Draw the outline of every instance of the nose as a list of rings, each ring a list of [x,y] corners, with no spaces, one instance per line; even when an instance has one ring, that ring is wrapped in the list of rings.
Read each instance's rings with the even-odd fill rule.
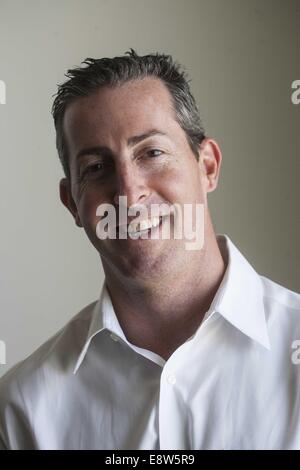
[[[151,191],[147,185],[147,182],[144,176],[142,175],[140,170],[132,163],[125,163],[117,170],[117,189],[113,197],[115,205],[119,205],[119,196],[127,196],[127,207],[137,204],[143,204],[148,197]]]

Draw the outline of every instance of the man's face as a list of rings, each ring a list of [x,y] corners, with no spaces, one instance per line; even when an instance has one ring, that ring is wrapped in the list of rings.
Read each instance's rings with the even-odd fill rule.
[[[103,264],[104,270],[125,275],[130,277],[151,278],[156,275],[167,275],[168,271],[176,269],[176,264],[184,262],[187,257],[184,240],[164,239],[99,239],[96,234],[96,227],[100,219],[96,212],[98,206],[104,203],[112,204],[118,213],[118,196],[127,196],[127,205],[142,204],[150,208],[151,204],[190,204],[203,203],[206,207],[206,194],[209,190],[209,182],[201,154],[198,162],[188,143],[185,133],[176,121],[170,94],[163,82],[154,78],[145,78],[127,83],[119,87],[111,88],[105,87],[86,97],[80,98],[68,106],[64,118],[64,133],[68,149],[71,178],[70,186],[61,183],[61,198],[76,218],[78,224],[83,226],[90,240],[100,254]]]

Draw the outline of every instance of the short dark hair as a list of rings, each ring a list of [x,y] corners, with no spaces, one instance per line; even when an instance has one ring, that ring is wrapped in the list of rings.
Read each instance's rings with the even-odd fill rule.
[[[177,121],[185,132],[190,146],[198,161],[199,153],[199,145],[206,136],[200,118],[196,102],[191,92],[187,75],[182,66],[173,60],[171,56],[158,53],[140,56],[131,48],[124,56],[98,59],[86,58],[81,65],[86,63],[87,67],[77,67],[73,69],[69,69],[65,75],[69,79],[58,86],[58,90],[52,107],[52,111],[56,132],[56,145],[60,160],[66,177],[70,178],[69,158],[63,132],[63,119],[65,111],[68,105],[80,97],[89,95],[98,89],[105,86],[113,87],[122,85],[126,82],[147,77],[154,77],[161,80],[170,92]]]

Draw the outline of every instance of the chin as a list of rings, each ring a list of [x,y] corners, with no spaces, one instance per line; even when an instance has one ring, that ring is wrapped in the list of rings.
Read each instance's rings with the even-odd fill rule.
[[[105,271],[109,271],[114,273],[114,275],[133,280],[153,280],[157,277],[165,276],[172,268],[172,262],[176,258],[171,250],[166,250],[166,248],[158,250],[146,249],[140,249],[136,248],[129,250],[111,251],[107,252],[99,251]]]

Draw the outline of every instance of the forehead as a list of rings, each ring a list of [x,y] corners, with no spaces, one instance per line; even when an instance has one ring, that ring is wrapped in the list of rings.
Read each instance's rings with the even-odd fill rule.
[[[127,138],[131,135],[136,135],[152,128],[157,128],[168,131],[181,129],[176,120],[170,93],[164,83],[159,79],[147,77],[135,80],[116,87],[103,87],[87,97],[81,97],[68,106],[65,113],[63,125],[68,144],[72,146],[82,140],[95,139],[96,134],[101,139],[117,136]]]

